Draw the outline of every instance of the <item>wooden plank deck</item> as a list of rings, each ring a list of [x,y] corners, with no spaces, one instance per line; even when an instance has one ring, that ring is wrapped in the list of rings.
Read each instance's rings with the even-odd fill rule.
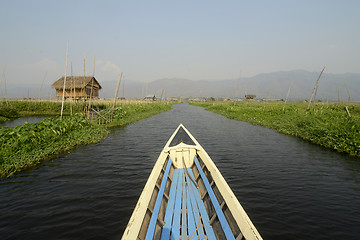
[[[161,231],[161,240],[178,239],[182,239],[187,240],[194,239],[216,239],[216,237],[203,201],[200,194],[195,178],[194,174],[191,168],[174,169],[172,183],[170,188],[169,197],[164,218],[164,224]],[[219,219],[222,228],[227,239],[235,239],[214,193],[196,157],[195,156],[194,162],[204,183],[206,190],[211,199],[211,203],[216,211],[215,217]],[[157,198],[146,236],[146,240],[154,240],[154,235],[155,227],[157,223],[158,219],[160,205],[163,198],[164,190],[172,162],[170,158],[167,164]]]
[[[187,169],[175,169],[173,177],[173,181],[170,189],[169,200],[167,206],[164,220],[165,224],[162,229],[161,238],[162,240],[175,239],[216,239],[212,228],[209,223],[209,218],[206,211],[205,206],[200,197],[199,190],[191,180],[190,177],[194,179],[194,175],[190,167]]]

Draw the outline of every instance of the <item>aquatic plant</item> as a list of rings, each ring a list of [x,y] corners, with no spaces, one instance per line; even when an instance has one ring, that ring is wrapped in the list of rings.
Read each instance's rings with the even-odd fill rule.
[[[87,144],[97,142],[103,139],[109,132],[106,128],[120,126],[139,120],[170,109],[173,104],[163,103],[134,103],[132,104],[120,104],[115,107],[113,113],[113,121],[105,125],[98,125],[95,121],[91,121],[87,119],[84,113],[77,113],[71,116],[64,117],[62,121],[60,118],[47,118],[35,124],[26,124],[10,128],[8,127],[0,127],[0,177],[9,176],[18,171],[37,165],[40,161],[73,148],[79,145]],[[39,113],[38,108],[44,108],[53,111],[58,105],[49,104],[26,106],[25,103],[19,102],[9,107],[16,107],[17,113],[26,111],[27,112],[34,111]],[[99,104],[95,106],[101,113],[112,111],[112,104]],[[80,103],[77,111],[83,111]],[[16,116],[13,113],[11,117]]]
[[[138,121],[138,120],[146,118],[158,113],[170,110],[173,103],[161,102],[156,102],[152,103],[138,103],[121,105],[114,108],[112,122],[108,123],[107,126],[110,127],[118,126],[122,126],[126,124]],[[104,115],[112,111],[111,109],[107,109],[100,112],[104,114]]]
[[[287,103],[284,112],[283,109],[284,103],[256,102],[224,103],[194,103],[193,105],[206,107],[206,109],[225,116],[229,118],[248,122],[253,124],[275,129],[281,133],[292,135],[322,146],[333,149],[340,152],[344,152],[351,155],[360,156],[360,104],[347,104],[351,117],[349,117],[343,104],[333,103],[313,103],[308,110],[306,102]]]
[[[87,118],[80,114],[77,114],[71,117],[66,117],[62,120],[59,118],[47,118],[35,124],[25,124],[11,128],[5,127],[0,128],[0,177],[8,176],[18,171],[35,165],[40,161],[48,157],[71,149],[78,145],[96,142],[104,138],[108,132],[105,128],[96,125],[90,122]]]

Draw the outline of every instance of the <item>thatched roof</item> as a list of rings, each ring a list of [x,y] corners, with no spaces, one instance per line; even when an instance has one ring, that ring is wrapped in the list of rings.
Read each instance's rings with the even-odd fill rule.
[[[94,88],[102,89],[101,85],[99,83],[95,78],[96,77],[88,76],[67,76],[66,79],[66,84],[65,89],[78,88],[83,88],[86,86],[92,87],[92,83]],[[64,76],[63,76],[52,84],[51,87],[57,89],[63,89],[64,81]],[[94,81],[91,80],[94,79]]]

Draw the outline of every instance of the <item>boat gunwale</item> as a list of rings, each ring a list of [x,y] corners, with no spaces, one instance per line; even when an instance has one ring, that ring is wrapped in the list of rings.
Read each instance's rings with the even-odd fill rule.
[[[262,238],[245,211],[218,169],[210,157],[198,142],[184,126],[180,124],[171,136],[161,152],[145,185],[134,210],[122,237],[122,239],[137,239],[143,223],[144,218],[150,202],[157,181],[160,175],[164,165],[170,154],[171,149],[182,147],[196,148],[196,154],[202,161],[211,175],[220,193],[245,239],[254,239],[261,240]],[[178,131],[182,127],[196,145],[188,145],[181,143],[178,145],[170,148],[169,146]]]
[[[161,152],[157,160],[143,189],[138,201],[132,214],[122,237],[122,239],[137,239],[139,233],[150,201],[154,189],[158,178],[160,174],[164,164],[169,155],[170,154],[164,150],[170,147],[169,146],[182,124],[180,124],[171,136],[167,142],[164,148]]]

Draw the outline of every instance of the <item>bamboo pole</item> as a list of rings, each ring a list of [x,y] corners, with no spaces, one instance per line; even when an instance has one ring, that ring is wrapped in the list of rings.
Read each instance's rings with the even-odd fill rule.
[[[66,58],[65,74],[64,79],[63,91],[62,102],[61,113],[60,120],[62,120],[63,112],[64,105],[65,95],[66,79],[67,72],[68,58],[68,51],[69,45],[67,42]]]
[[[38,96],[38,97],[39,102],[41,97],[41,93],[43,86],[44,82],[46,78],[47,72],[45,72],[43,80],[40,88]]]
[[[6,65],[4,65],[4,67],[1,79],[0,80],[0,86],[1,88],[2,81],[4,77],[5,73]]]
[[[324,67],[319,76],[314,87],[311,97],[309,101],[309,103],[307,109],[309,109],[311,104],[312,99],[314,95],[315,91],[317,88],[318,83],[322,74],[325,69],[325,67]]]
[[[71,63],[71,79],[70,77],[72,86],[74,85],[73,78],[73,73],[72,60]],[[73,107],[73,103],[74,99],[73,99],[70,104],[70,109],[71,115],[73,114],[72,107]],[[71,92],[73,91],[70,91],[70,98],[71,96]],[[70,89],[73,90],[75,90],[71,87]],[[74,97],[74,92],[73,95]]]
[[[122,71],[119,75],[119,79],[118,80],[116,89],[114,95],[114,99],[113,106],[110,119],[112,120],[110,121],[112,121],[114,109],[116,104],[117,94],[118,96],[118,92],[120,85],[123,72],[122,74]]]
[[[293,81],[290,82],[290,83],[286,97],[283,108],[283,113],[285,109],[285,106],[287,102],[290,92],[290,91]]]
[[[71,76],[73,88],[73,102],[75,103],[76,92],[75,89],[75,82],[73,78],[73,74],[72,61],[71,64]]]
[[[6,73],[6,65],[4,65],[4,69],[3,71],[2,78],[4,82],[4,96],[6,104],[8,105],[7,96],[6,80],[5,71]],[[0,80],[0,85],[1,87],[2,80]]]
[[[162,89],[161,98],[160,96],[160,101],[162,101],[163,97],[164,89]]]
[[[85,95],[84,99],[86,99],[86,93],[85,86],[86,78],[85,74],[86,76],[85,69],[85,54],[84,57],[84,74],[83,85],[83,89],[82,89],[84,92],[84,97]]]
[[[351,118],[351,116],[347,106],[345,106],[345,109],[347,113],[349,118]]]
[[[125,76],[123,76],[122,83],[122,96],[124,100],[125,98],[125,94],[124,96],[125,92]]]
[[[346,83],[345,79],[344,81],[344,84],[348,94],[348,103],[351,103],[351,95]]]
[[[95,69],[95,61],[96,55],[94,55],[94,60],[93,71],[93,75],[91,80],[92,80],[90,93],[90,97],[88,109],[88,119],[90,116],[90,112],[92,100],[93,88],[94,79]]]

